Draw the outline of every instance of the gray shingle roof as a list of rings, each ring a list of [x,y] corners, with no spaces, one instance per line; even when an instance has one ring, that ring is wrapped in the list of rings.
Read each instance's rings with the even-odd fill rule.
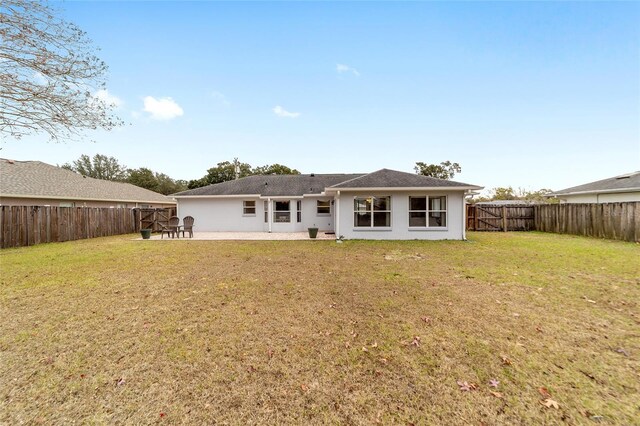
[[[176,204],[173,200],[161,194],[126,183],[115,182],[85,177],[77,173],[38,161],[19,161],[0,159],[0,195],[4,196],[29,197],[41,198],[50,197],[78,200],[97,200],[150,203]]]
[[[568,188],[554,192],[548,195],[564,195],[576,193],[613,192],[624,192],[624,190],[636,191],[640,191],[640,171],[630,173],[589,183]]]
[[[357,177],[362,176],[362,174],[316,174],[314,175],[303,174],[299,175],[258,175],[250,176],[231,181],[224,182],[181,192],[173,195],[177,197],[184,196],[234,195],[241,195],[258,194],[264,196],[301,196],[305,194],[319,194],[327,187]]]
[[[352,188],[404,188],[408,187],[415,188],[421,187],[428,188],[458,188],[463,187],[480,188],[472,185],[386,169],[383,169],[369,174],[327,174],[305,175],[261,175],[251,176],[232,181],[224,182],[173,194],[175,197],[187,196],[238,195],[285,196],[301,196],[305,194],[319,194],[327,188],[343,189]]]
[[[364,175],[348,181],[333,185],[332,188],[340,189],[345,188],[439,188],[466,187],[480,189],[480,187],[463,183],[447,180],[434,178],[416,174],[386,169],[383,169]]]

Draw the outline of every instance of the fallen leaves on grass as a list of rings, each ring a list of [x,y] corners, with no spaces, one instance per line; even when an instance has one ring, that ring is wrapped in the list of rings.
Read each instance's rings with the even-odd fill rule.
[[[462,381],[458,380],[457,383],[460,388],[461,391],[465,391],[466,392],[478,389],[478,385],[472,382]]]
[[[116,385],[117,386],[121,386],[125,384],[126,382],[124,378],[121,378],[117,380]]]
[[[624,349],[623,348],[619,348],[615,351],[618,353],[619,353],[623,354],[625,357],[629,357],[629,353]]]
[[[491,379],[489,382],[489,386],[496,388],[497,388],[500,382],[496,379]]]
[[[501,399],[503,398],[503,394],[499,392],[495,391],[489,391],[491,395],[499,399]]]
[[[547,399],[551,398],[551,395],[546,387],[540,387],[539,386],[538,391],[543,398]]]
[[[549,408],[559,409],[559,405],[558,402],[550,398],[548,398],[540,402],[541,404],[546,407]]]
[[[583,296],[583,299],[590,303],[596,304],[595,303],[597,302],[595,301],[590,299],[586,296]]]
[[[411,344],[412,345],[417,347],[421,346],[420,345],[421,338],[418,336],[414,336],[412,341]]]
[[[506,356],[505,355],[501,355],[501,360],[503,365],[507,366],[512,364],[511,360]]]
[[[432,319],[430,317],[424,316],[420,318],[422,319],[421,320],[427,324],[427,325],[431,325],[432,321]]]

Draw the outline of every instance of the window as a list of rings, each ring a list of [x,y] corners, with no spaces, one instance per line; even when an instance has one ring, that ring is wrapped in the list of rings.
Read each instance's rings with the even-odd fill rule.
[[[243,214],[246,215],[255,216],[256,212],[256,202],[254,201],[243,201]]]
[[[290,201],[274,201],[275,209],[273,219],[275,223],[290,223]]]
[[[298,200],[297,203],[297,223],[301,223],[302,203],[302,201]]]
[[[391,227],[391,210],[390,197],[386,197],[356,197],[354,200],[354,227]]]
[[[427,197],[409,197],[409,227],[447,227],[446,218],[447,214],[446,209],[447,196],[431,196]]]
[[[265,200],[263,203],[264,215],[264,222],[267,223],[268,223],[268,211],[269,205],[268,201]]]
[[[75,207],[75,203],[73,202],[60,202],[59,205],[59,207]]]
[[[317,200],[317,215],[330,215],[330,209],[331,204],[330,200]]]

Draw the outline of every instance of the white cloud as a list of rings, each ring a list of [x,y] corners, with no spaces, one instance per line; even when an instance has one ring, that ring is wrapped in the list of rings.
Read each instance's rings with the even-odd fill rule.
[[[228,108],[231,104],[227,99],[225,95],[217,91],[210,92],[213,99],[214,99],[223,106]]]
[[[183,115],[184,111],[172,98],[168,97],[157,99],[151,96],[144,97],[144,107],[143,111],[148,112],[151,116],[152,119],[161,120],[170,120]]]
[[[337,64],[336,67],[336,71],[340,74],[347,72],[345,73],[352,73],[354,76],[359,77],[360,73],[354,68],[344,64]]]
[[[298,117],[302,114],[298,112],[292,112],[286,111],[283,107],[279,106],[275,106],[272,111],[278,116],[280,117],[289,118],[296,118]]]
[[[113,106],[116,108],[120,107],[123,103],[121,99],[116,96],[109,93],[107,89],[101,89],[96,92],[93,96],[97,99],[101,101],[108,106]]]

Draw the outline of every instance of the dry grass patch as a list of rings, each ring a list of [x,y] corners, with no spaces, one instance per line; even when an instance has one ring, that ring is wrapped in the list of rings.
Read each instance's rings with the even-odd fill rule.
[[[609,424],[633,424],[640,416],[640,248],[633,244],[539,233],[471,234],[469,242],[371,242],[279,241],[275,242],[131,241],[124,236],[1,251],[0,322],[0,423],[170,423],[275,424],[279,423],[414,424],[586,423],[596,419]]]

